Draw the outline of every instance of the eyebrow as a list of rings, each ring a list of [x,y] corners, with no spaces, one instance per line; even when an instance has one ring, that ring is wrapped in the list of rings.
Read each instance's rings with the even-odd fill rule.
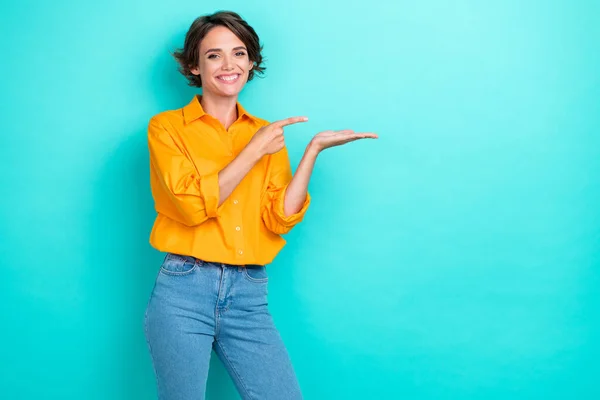
[[[206,54],[210,52],[220,52],[223,50],[219,48],[211,48],[213,49],[209,49],[204,53]],[[243,46],[239,46],[232,49],[233,50],[248,50]]]

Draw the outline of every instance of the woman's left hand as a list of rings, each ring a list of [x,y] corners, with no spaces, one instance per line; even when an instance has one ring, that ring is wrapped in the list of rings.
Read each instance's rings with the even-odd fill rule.
[[[325,149],[345,144],[354,141],[368,138],[377,139],[378,135],[371,133],[356,133],[352,130],[347,130],[331,131],[327,131],[321,132],[314,136],[310,143],[312,147],[314,147],[316,151],[320,152]]]

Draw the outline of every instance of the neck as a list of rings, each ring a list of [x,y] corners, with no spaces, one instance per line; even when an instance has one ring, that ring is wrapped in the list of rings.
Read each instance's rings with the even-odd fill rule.
[[[200,103],[205,112],[219,120],[224,127],[228,129],[238,117],[237,112],[237,96],[233,97],[224,97],[214,96],[209,93],[203,93]]]

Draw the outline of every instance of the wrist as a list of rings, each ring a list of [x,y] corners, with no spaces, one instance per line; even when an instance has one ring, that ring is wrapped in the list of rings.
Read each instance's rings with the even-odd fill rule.
[[[322,148],[317,144],[313,141],[311,139],[311,141],[308,145],[305,152],[308,155],[316,157],[322,150]]]
[[[265,154],[263,154],[259,148],[251,142],[245,147],[243,151],[245,152],[247,157],[253,161],[255,163],[259,161]]]

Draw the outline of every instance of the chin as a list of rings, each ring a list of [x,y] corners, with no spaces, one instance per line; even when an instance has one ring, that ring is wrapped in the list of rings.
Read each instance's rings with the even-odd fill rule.
[[[229,90],[219,90],[218,92],[220,96],[227,97],[231,97],[238,96],[241,92],[244,86],[242,86],[238,88],[229,88]]]
[[[235,91],[230,91],[222,92],[224,91],[219,92],[219,95],[222,97],[236,97],[240,94],[241,90],[242,89]]]
[[[231,97],[238,96],[239,94],[243,89],[245,85],[245,83],[239,86],[226,87],[218,86],[210,88],[209,91],[213,94],[222,97]],[[206,91],[206,87],[204,90]]]

